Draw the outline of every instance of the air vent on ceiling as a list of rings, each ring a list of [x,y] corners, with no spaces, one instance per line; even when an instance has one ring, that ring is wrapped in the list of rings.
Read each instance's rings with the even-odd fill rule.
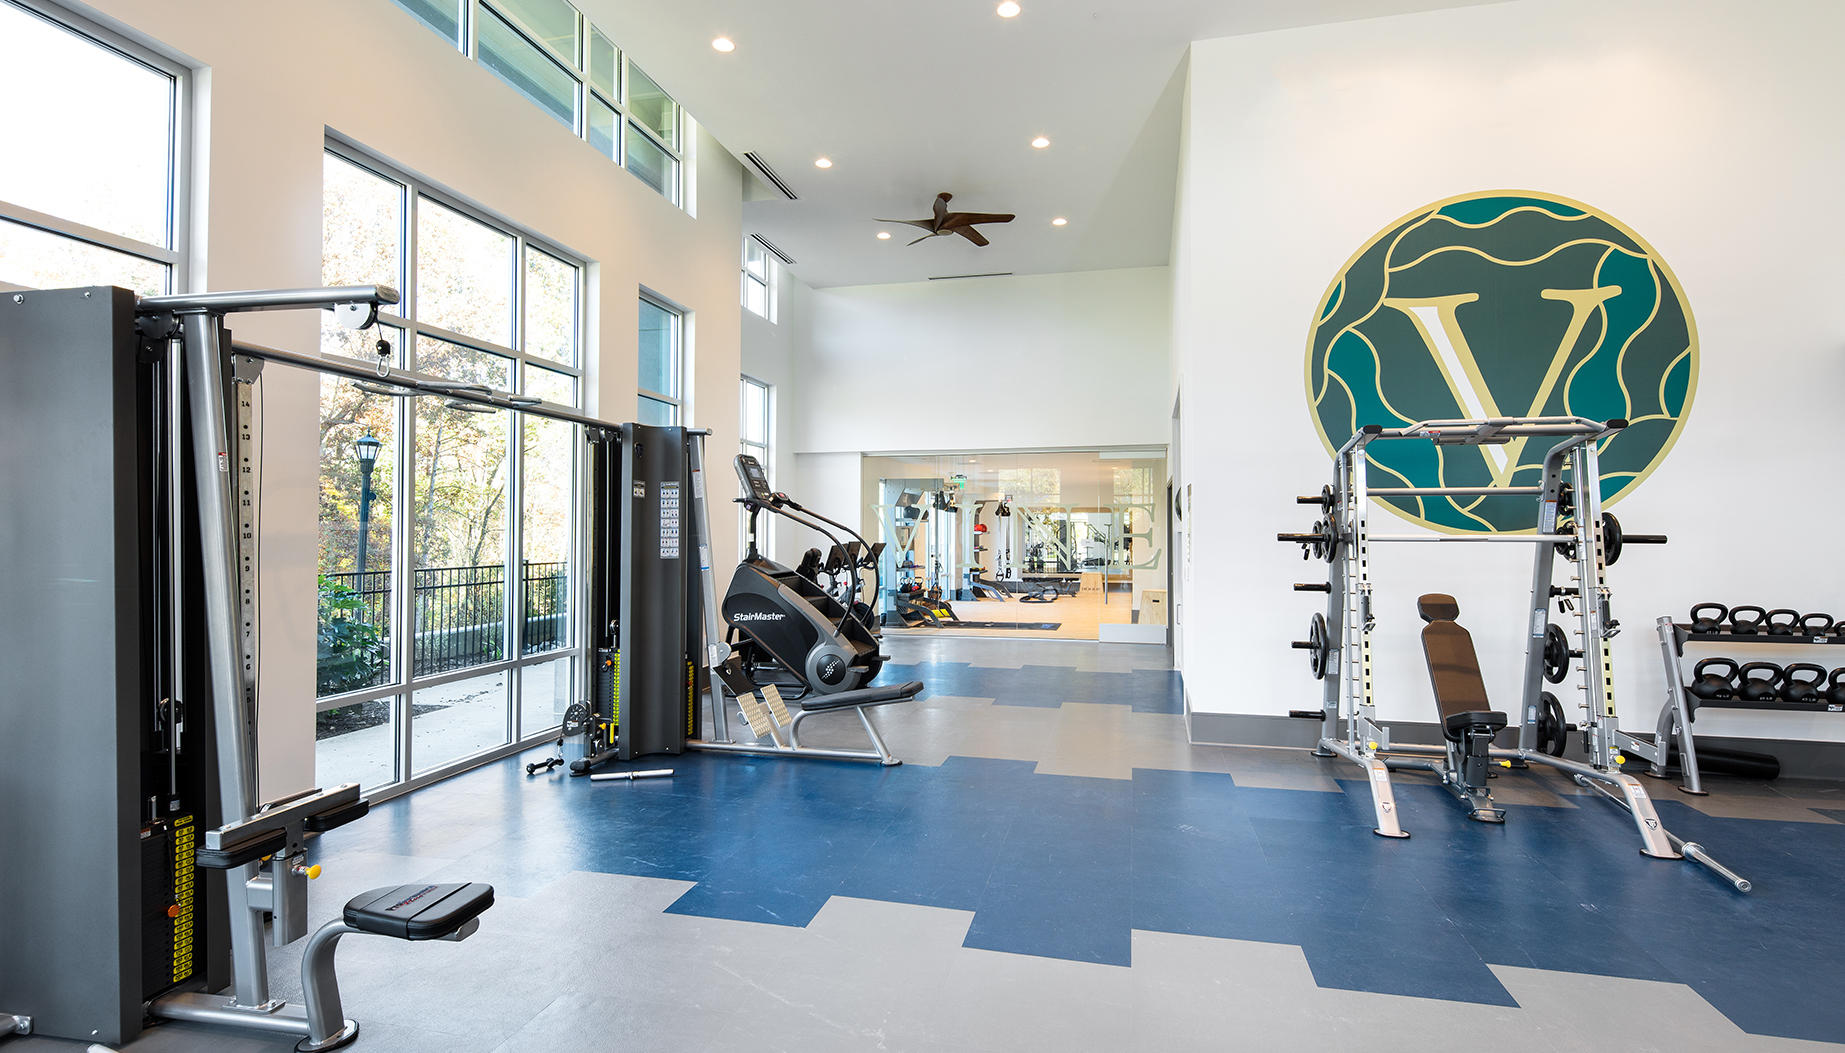
[[[797,200],[798,196],[785,184],[766,162],[753,152],[745,152],[744,157],[760,174],[765,180],[789,200]]]
[[[968,274],[928,277],[929,281],[944,280],[952,280],[1001,276],[1011,276],[1014,272],[987,272],[985,273]]]
[[[792,266],[797,262],[761,235],[753,232],[750,237],[757,242],[768,252],[774,256],[787,266]]]

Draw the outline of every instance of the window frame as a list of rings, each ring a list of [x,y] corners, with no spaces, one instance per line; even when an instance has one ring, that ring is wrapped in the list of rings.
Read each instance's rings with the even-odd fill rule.
[[[688,137],[693,123],[678,100],[662,90],[671,107],[675,146],[666,142],[631,114],[629,55],[611,36],[594,23],[581,9],[572,4],[576,25],[574,55],[564,56],[515,12],[492,0],[461,0],[459,41],[442,34],[399,0],[397,7],[480,65],[478,33],[483,17],[480,8],[484,6],[546,58],[558,63],[575,81],[575,135],[602,153],[590,140],[592,103],[598,102],[614,111],[615,117],[611,161],[633,173],[626,138],[630,127],[669,157],[671,169],[663,195],[678,208],[688,209]],[[614,98],[593,82],[593,36],[600,35],[614,52]],[[658,81],[648,74],[647,79],[658,87]],[[496,71],[487,71],[499,79],[504,80]]]
[[[638,379],[640,363],[637,356],[637,414],[640,399],[645,398],[672,406],[674,419],[671,426],[685,426],[686,420],[684,393],[686,389],[685,366],[686,361],[685,336],[687,311],[643,290],[637,301],[654,306],[672,317],[669,375],[676,381],[678,393],[666,394],[642,387]],[[640,330],[637,323],[637,338]]]
[[[778,278],[776,271],[777,260],[758,239],[751,235],[746,235],[743,242],[742,277],[742,307],[773,324],[778,324],[777,294]],[[751,284],[761,287],[765,311],[758,312],[748,304]],[[760,255],[763,265],[763,275],[759,279],[751,270],[750,264],[752,255]]]
[[[39,18],[169,78],[171,129],[167,138],[166,193],[166,246],[145,242],[0,200],[0,218],[68,240],[84,243],[159,263],[167,269],[166,293],[190,291],[191,173],[190,159],[193,128],[194,70],[154,49],[49,0],[0,0],[30,16]],[[26,289],[0,279],[0,291],[18,291]]]
[[[419,334],[512,359],[515,391],[525,393],[529,368],[541,368],[575,377],[574,403],[547,403],[580,412],[587,401],[586,368],[590,290],[588,261],[516,224],[472,206],[347,141],[329,135],[324,153],[399,187],[398,313],[380,313],[378,325],[397,330],[394,364],[407,373],[428,380],[453,379],[419,370],[415,351]],[[415,631],[393,631],[390,678],[383,684],[316,698],[316,713],[386,698],[393,705],[393,782],[379,786],[389,796],[413,789],[510,749],[553,737],[557,725],[526,734],[522,670],[570,659],[576,695],[585,695],[591,666],[583,613],[588,601],[586,472],[579,425],[571,425],[571,515],[565,587],[568,621],[564,637],[555,648],[527,654],[524,645],[526,586],[524,413],[509,411],[504,427],[508,466],[505,505],[504,592],[501,659],[420,676],[415,672]],[[420,204],[426,200],[513,238],[512,347],[449,330],[417,320],[417,248]],[[502,743],[419,770],[415,756],[413,702],[416,692],[503,672],[507,678],[506,737]],[[393,459],[392,626],[416,625],[416,562],[411,538],[417,528],[416,412],[411,399],[396,399]],[[567,365],[526,350],[528,251],[539,251],[576,269],[574,364]],[[322,351],[322,357],[354,364],[357,360]]]

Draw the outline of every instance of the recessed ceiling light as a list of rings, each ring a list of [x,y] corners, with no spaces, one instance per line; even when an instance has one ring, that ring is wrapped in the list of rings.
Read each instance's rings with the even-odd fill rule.
[[[879,240],[887,240],[891,238],[891,234],[886,231],[881,231],[876,235]]]
[[[728,37],[718,37],[712,41],[713,48],[721,52],[729,53],[735,49],[735,44]]]
[[[1012,0],[1005,0],[1005,2],[1000,3],[997,8],[997,12],[1000,17],[1009,18],[1014,17],[1020,13],[1020,5]]]
[[[1050,139],[1040,136],[1031,140],[1031,145],[1036,148],[1047,148],[1050,144]]]
[[[815,166],[823,169],[831,167],[833,163],[831,160],[825,157],[821,157],[814,162]]]
[[[1056,226],[1062,226],[1067,224],[1067,219],[1062,217],[1052,219],[1052,224]]]

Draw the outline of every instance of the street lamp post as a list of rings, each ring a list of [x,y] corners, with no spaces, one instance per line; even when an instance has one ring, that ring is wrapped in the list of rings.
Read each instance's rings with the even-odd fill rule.
[[[368,432],[355,442],[362,478],[359,506],[356,564],[358,592],[362,597],[366,589],[364,578],[366,570],[371,500],[375,497],[371,482],[376,460],[383,443]]]

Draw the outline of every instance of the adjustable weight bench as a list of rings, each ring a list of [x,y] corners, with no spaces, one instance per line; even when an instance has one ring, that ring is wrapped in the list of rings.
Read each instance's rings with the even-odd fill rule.
[[[1469,808],[1469,818],[1483,822],[1503,823],[1506,813],[1495,805],[1487,788],[1494,736],[1509,723],[1506,714],[1490,707],[1470,633],[1458,624],[1458,602],[1447,594],[1426,594],[1417,599],[1417,611],[1427,624],[1420,634],[1446,746],[1447,764],[1441,773],[1444,784]]]

